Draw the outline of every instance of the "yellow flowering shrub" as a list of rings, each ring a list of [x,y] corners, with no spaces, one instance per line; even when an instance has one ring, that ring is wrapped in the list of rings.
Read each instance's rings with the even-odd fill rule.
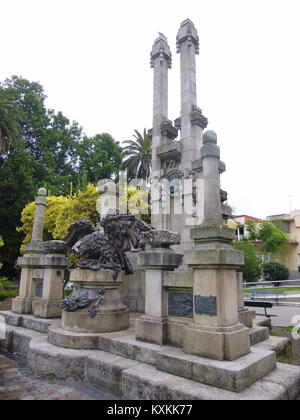
[[[95,187],[93,185],[89,184],[86,191],[80,191],[76,194],[67,197],[61,196],[47,196],[47,203],[44,218],[44,241],[56,239],[59,240],[66,240],[68,229],[69,225],[81,218],[86,218],[91,221],[94,225],[99,221],[99,216],[96,209],[96,202],[99,197]],[[21,249],[21,254],[23,251],[23,246],[30,242],[32,234],[35,210],[35,202],[31,202],[23,210],[21,218],[22,226],[17,228],[17,231],[25,233],[25,237]]]
[[[53,232],[53,238],[60,240],[65,240],[67,236],[68,231],[68,227],[79,219],[83,218],[88,219],[95,226],[99,221],[99,215],[96,208],[96,203],[99,198],[96,188],[91,184],[89,184],[86,191],[80,191],[76,194],[68,198],[68,200],[62,208],[56,220],[56,224],[55,229]]]
[[[67,237],[69,226],[73,223],[82,218],[88,219],[95,227],[99,220],[99,215],[97,211],[97,202],[99,199],[99,195],[95,186],[88,184],[86,191],[79,191],[78,193],[70,195],[66,197],[62,196],[47,196],[47,203],[44,218],[44,241],[53,240],[53,239],[65,241]],[[121,204],[129,207],[129,212],[141,208],[150,210],[147,193],[140,191],[136,188],[127,186],[123,197],[121,197]],[[23,246],[30,242],[32,234],[35,210],[35,202],[30,202],[23,210],[21,218],[22,226],[17,228],[17,231],[25,233],[25,237],[21,249],[21,253],[23,253]],[[150,221],[150,211],[148,215],[138,212],[137,216],[148,222]],[[125,201],[127,198],[127,204]]]

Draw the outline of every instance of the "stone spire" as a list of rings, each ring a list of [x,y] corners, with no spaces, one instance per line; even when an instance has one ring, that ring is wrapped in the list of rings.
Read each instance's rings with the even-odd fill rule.
[[[24,250],[25,254],[33,254],[35,253],[40,254],[44,254],[43,239],[43,229],[44,213],[47,202],[47,192],[45,188],[39,188],[36,199],[36,205],[34,222],[32,235],[31,242],[24,246]]]
[[[172,132],[172,124],[168,119],[168,71],[171,67],[172,61],[172,56],[167,39],[162,33],[159,33],[159,37],[155,41],[151,53],[151,68],[153,68],[153,117],[152,140],[152,178],[154,183],[161,179],[161,160],[158,155],[161,147],[168,142],[169,137]],[[159,192],[156,188],[152,195],[152,223],[158,228],[163,228],[163,218],[160,209],[160,199]]]
[[[181,65],[181,114],[180,121],[176,120],[181,129],[182,151],[182,162],[184,170],[191,170],[192,161],[200,158],[200,148],[202,144],[202,135],[203,129],[207,127],[207,119],[202,115],[202,111],[197,106],[196,66],[196,55],[199,54],[199,38],[198,33],[193,23],[190,19],[186,19],[181,24],[177,37],[177,52],[180,53]]]

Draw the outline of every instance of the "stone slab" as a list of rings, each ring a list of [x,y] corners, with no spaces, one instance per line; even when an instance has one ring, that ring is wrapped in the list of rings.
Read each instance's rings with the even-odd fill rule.
[[[269,330],[267,327],[255,326],[249,329],[251,330],[249,331],[250,335],[250,340],[251,346],[253,346],[261,342],[269,339]]]
[[[0,316],[3,316],[5,319],[7,324],[11,326],[19,326],[28,329],[36,331],[42,333],[47,333],[50,326],[54,324],[55,325],[59,325],[61,321],[57,319],[41,319],[37,318],[32,315],[28,315],[22,314],[23,315],[16,314],[11,311],[0,311]]]
[[[249,386],[256,381],[271,372],[276,368],[276,353],[259,349],[254,349],[247,355],[233,361],[221,361],[203,358],[185,354],[180,348],[169,348],[158,353],[156,365],[158,369],[166,372],[171,373],[199,382],[216,387],[225,389],[236,392],[239,392]]]
[[[255,348],[267,350],[271,351],[275,351],[277,355],[279,355],[284,352],[287,345],[291,342],[289,338],[285,337],[270,336],[269,339],[259,343],[254,346]]]

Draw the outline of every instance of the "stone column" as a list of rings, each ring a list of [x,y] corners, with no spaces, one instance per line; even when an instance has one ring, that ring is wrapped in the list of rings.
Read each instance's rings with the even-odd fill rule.
[[[164,121],[168,122],[168,71],[172,63],[172,55],[166,37],[162,33],[155,41],[151,53],[151,66],[154,70],[153,75],[153,117],[152,140],[152,179],[154,183],[160,180],[161,176],[161,161],[158,155],[158,151],[161,146],[167,142],[167,136],[164,129]],[[152,224],[157,228],[163,228],[164,218],[161,211],[160,198],[160,191],[153,184],[152,205],[153,209],[152,216]]]
[[[248,308],[245,308],[244,303],[243,282],[243,273],[241,272],[237,272],[237,284],[238,306],[238,318],[239,322],[246,326],[246,327],[251,328],[253,327],[253,320],[254,320],[256,316],[256,312],[253,310],[248,310]]]
[[[204,193],[205,206],[204,211],[204,221],[201,226],[191,229],[191,236],[195,241],[195,249],[185,253],[185,263],[194,270],[194,285],[193,289],[194,307],[194,322],[184,330],[183,348],[184,352],[217,360],[234,360],[250,352],[250,346],[249,329],[238,322],[238,312],[237,281],[236,272],[244,263],[244,253],[234,250],[232,243],[234,236],[233,230],[222,224],[222,218],[220,196],[219,163],[220,154],[215,133],[206,132],[203,141],[204,145],[201,150],[201,157],[203,161]]]
[[[208,122],[206,117],[204,117],[201,110],[197,106],[196,64],[196,57],[199,53],[199,38],[198,33],[192,21],[188,19],[182,22],[177,37],[177,53],[180,53],[181,73],[181,117],[175,122],[181,131],[181,149],[182,153],[181,160],[181,170],[185,179],[190,179],[193,168],[193,162],[200,159],[200,151],[202,144],[203,131],[207,126]],[[195,215],[188,215],[189,217],[183,216],[181,233],[182,239],[182,250],[192,249],[193,244],[190,237],[190,226],[194,225]],[[185,188],[184,191],[185,209],[188,203],[193,201],[193,193]],[[196,178],[200,179],[202,178],[199,173]],[[202,204],[198,202],[198,206]]]
[[[62,311],[60,304],[63,298],[64,285],[65,269],[69,266],[70,262],[69,258],[66,258],[67,249],[65,243],[60,241],[51,241],[44,243],[46,251],[46,255],[41,258],[40,263],[44,268],[43,289],[42,298],[36,301],[34,307],[34,317],[41,318],[47,319],[52,318],[61,318]]]
[[[139,340],[163,345],[167,343],[168,335],[168,298],[166,289],[163,286],[163,277],[164,271],[172,271],[182,263],[182,255],[176,254],[174,250],[169,249],[170,244],[174,245],[180,243],[180,235],[168,231],[157,230],[148,232],[144,235],[147,239],[148,245],[149,243],[152,249],[140,253],[139,258],[139,264],[146,270],[145,291],[145,315],[136,321],[136,339]]]
[[[19,295],[12,303],[12,311],[16,313],[25,314],[30,314],[33,310],[33,303],[36,297],[36,293],[35,272],[40,271],[42,268],[40,262],[41,257],[45,251],[43,244],[43,221],[45,208],[47,200],[46,198],[47,192],[45,188],[40,188],[37,193],[35,216],[31,242],[24,246],[24,256],[18,259],[18,265],[22,268]]]
[[[207,127],[208,120],[202,115],[202,111],[197,106],[196,64],[196,57],[199,53],[199,38],[198,33],[192,21],[188,19],[182,22],[177,37],[177,53],[180,53],[181,69],[181,112],[180,123],[182,147],[182,168],[192,170],[192,162],[200,158],[200,150],[202,143],[202,137],[203,129]]]

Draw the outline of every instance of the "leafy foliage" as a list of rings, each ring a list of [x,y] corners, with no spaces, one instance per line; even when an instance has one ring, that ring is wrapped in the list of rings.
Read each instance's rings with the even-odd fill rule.
[[[20,111],[12,96],[7,91],[0,87],[0,155],[7,152],[16,146],[21,126],[22,116]]]
[[[235,249],[239,250],[244,252],[245,258],[245,264],[242,271],[243,272],[244,280],[247,282],[256,282],[260,277],[262,273],[261,260],[257,257],[254,245],[250,242],[241,242],[235,241],[234,245]]]
[[[258,241],[257,247],[260,247],[261,252],[267,254],[271,255],[272,258],[282,260],[286,256],[289,251],[289,239],[287,235],[274,224],[272,222],[264,221],[258,223],[248,220],[246,224],[248,232],[248,239],[251,241]]]
[[[0,84],[0,125],[1,123],[1,93],[8,99],[4,104],[10,112],[9,116],[15,128],[10,139],[6,136],[4,140],[14,146],[9,148],[8,153],[0,155],[0,232],[6,245],[0,249],[0,259],[3,263],[3,273],[11,278],[15,273],[15,264],[23,238],[23,231],[15,231],[20,220],[22,211],[26,205],[34,200],[38,188],[45,187],[50,195],[59,196],[70,194],[70,188],[76,192],[85,190],[88,184],[98,182],[101,177],[116,179],[121,163],[121,148],[109,134],[98,134],[91,139],[85,137],[82,129],[77,122],[72,122],[61,113],[46,108],[45,103],[46,96],[43,87],[38,83],[29,81],[20,77],[14,76]],[[53,227],[49,226],[50,235]]]
[[[272,261],[270,261],[265,263],[263,267],[263,271],[264,277],[266,281],[274,281],[287,280],[289,277],[289,269],[283,264],[278,262]]]
[[[135,134],[133,136],[136,140],[127,140],[123,142],[125,146],[123,150],[122,156],[124,160],[122,167],[123,169],[127,169],[127,175],[129,181],[136,178],[139,179],[143,179],[147,182],[149,181],[151,170],[152,148],[152,139],[150,134],[144,128],[143,136],[139,131],[135,130]]]

